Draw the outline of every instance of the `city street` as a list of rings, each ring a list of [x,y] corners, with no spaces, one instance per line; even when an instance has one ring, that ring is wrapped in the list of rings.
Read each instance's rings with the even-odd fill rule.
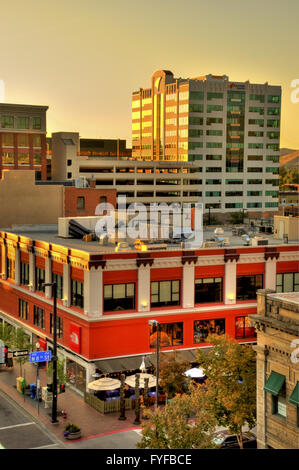
[[[130,430],[105,434],[95,437],[81,440],[75,443],[70,443],[66,445],[68,449],[72,448],[81,449],[136,449],[136,444],[140,441],[141,437],[141,430]]]
[[[0,445],[6,449],[36,449],[40,448],[49,449],[61,449],[65,448],[62,442],[59,442],[57,438],[40,424],[36,422],[30,414],[29,414],[16,403],[0,391]]]

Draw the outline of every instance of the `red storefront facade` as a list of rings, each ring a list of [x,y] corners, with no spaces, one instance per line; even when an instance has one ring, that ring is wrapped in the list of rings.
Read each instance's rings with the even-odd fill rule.
[[[288,280],[293,279],[293,289],[297,290],[297,277],[299,262],[298,245],[280,245],[261,247],[246,247],[188,250],[171,250],[140,253],[136,251],[122,253],[110,251],[82,249],[72,248],[63,240],[51,243],[3,231],[0,235],[2,278],[0,282],[0,318],[16,326],[22,326],[30,334],[39,336],[51,346],[53,335],[52,321],[53,297],[49,287],[44,292],[37,281],[51,282],[55,279],[59,286],[59,297],[57,303],[59,351],[66,357],[86,369],[86,383],[96,368],[100,368],[101,362],[117,358],[136,357],[140,363],[142,355],[149,355],[155,352],[155,331],[151,330],[148,321],[155,318],[159,323],[165,340],[161,340],[162,350],[194,350],[199,347],[208,347],[206,340],[208,333],[227,334],[243,343],[255,341],[255,332],[247,317],[256,312],[255,290],[259,288],[276,289],[277,276],[289,274]]]

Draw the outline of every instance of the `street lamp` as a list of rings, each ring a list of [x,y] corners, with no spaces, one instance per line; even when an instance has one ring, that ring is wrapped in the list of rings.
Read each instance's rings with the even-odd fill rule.
[[[53,396],[52,405],[52,410],[51,423],[58,423],[57,416],[57,285],[55,281],[51,283],[43,283],[43,287],[52,287],[53,299],[53,355],[52,359],[53,365],[53,375],[52,384],[53,388],[52,392]]]
[[[39,371],[39,362],[37,362],[36,379],[36,399],[38,403],[38,416],[39,414],[39,390],[40,386]],[[40,349],[40,344],[38,341],[35,345],[37,353]]]
[[[156,326],[157,341],[156,344],[156,395],[155,408],[157,412],[158,406],[158,397],[159,377],[159,322],[156,320],[149,320],[148,323],[151,326]]]

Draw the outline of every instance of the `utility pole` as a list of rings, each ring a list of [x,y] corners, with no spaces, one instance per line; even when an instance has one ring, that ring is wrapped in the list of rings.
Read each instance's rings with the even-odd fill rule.
[[[56,281],[52,283],[45,283],[44,286],[52,286],[53,302],[53,355],[52,359],[53,365],[53,375],[52,384],[53,388],[52,392],[53,396],[52,405],[52,410],[51,423],[58,423],[57,416],[57,286]]]

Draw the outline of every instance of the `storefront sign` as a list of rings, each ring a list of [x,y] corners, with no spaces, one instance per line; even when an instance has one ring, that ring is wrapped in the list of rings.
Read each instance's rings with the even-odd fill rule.
[[[70,323],[69,328],[69,345],[72,350],[78,353],[82,352],[81,351],[81,327],[73,323]]]

